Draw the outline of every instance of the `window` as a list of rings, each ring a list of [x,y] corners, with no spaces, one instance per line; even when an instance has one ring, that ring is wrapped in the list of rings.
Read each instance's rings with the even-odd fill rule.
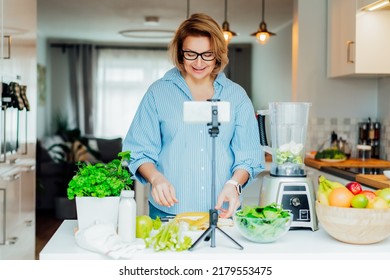
[[[112,138],[125,136],[135,114],[139,104],[148,87],[156,80],[162,77],[173,66],[168,57],[167,50],[131,49],[117,49],[99,48],[97,56],[97,79],[94,116],[95,135],[99,137]]]

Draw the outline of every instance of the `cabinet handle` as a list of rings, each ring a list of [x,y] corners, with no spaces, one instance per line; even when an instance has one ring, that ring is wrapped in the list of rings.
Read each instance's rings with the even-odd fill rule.
[[[355,62],[353,58],[352,56],[351,58],[351,47],[354,43],[354,41],[347,41],[347,63],[353,63]]]
[[[8,245],[12,245],[16,244],[17,240],[18,242],[18,237],[12,237],[8,239],[7,238],[6,244]]]
[[[20,178],[20,174],[13,174],[15,175],[8,176],[2,179],[5,181],[9,181],[7,182],[18,180]]]

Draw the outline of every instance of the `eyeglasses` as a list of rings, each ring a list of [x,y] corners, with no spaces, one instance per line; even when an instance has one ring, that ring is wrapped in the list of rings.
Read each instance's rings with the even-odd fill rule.
[[[201,53],[199,53],[192,51],[182,51],[183,53],[184,58],[191,61],[196,60],[199,56],[205,61],[211,61],[215,59],[215,55],[213,52],[209,51]]]

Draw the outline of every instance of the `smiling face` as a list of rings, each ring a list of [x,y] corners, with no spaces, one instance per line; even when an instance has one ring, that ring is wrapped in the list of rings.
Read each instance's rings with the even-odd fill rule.
[[[189,78],[198,81],[211,79],[211,74],[214,68],[216,63],[215,59],[208,61],[203,60],[200,54],[195,60],[191,60],[183,59],[184,68],[186,72],[185,74],[186,78]],[[182,51],[190,51],[195,52],[199,54],[206,52],[211,52],[210,38],[206,37],[202,36],[203,37],[195,36],[189,36],[184,39]]]

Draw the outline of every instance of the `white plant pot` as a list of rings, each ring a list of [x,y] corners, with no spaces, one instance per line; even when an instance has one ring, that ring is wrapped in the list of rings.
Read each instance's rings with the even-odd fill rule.
[[[119,204],[120,196],[116,197],[106,197],[102,198],[90,197],[76,197],[76,206],[78,225],[78,229],[84,229],[98,223],[109,223],[113,224],[115,228],[117,228],[118,218]]]

